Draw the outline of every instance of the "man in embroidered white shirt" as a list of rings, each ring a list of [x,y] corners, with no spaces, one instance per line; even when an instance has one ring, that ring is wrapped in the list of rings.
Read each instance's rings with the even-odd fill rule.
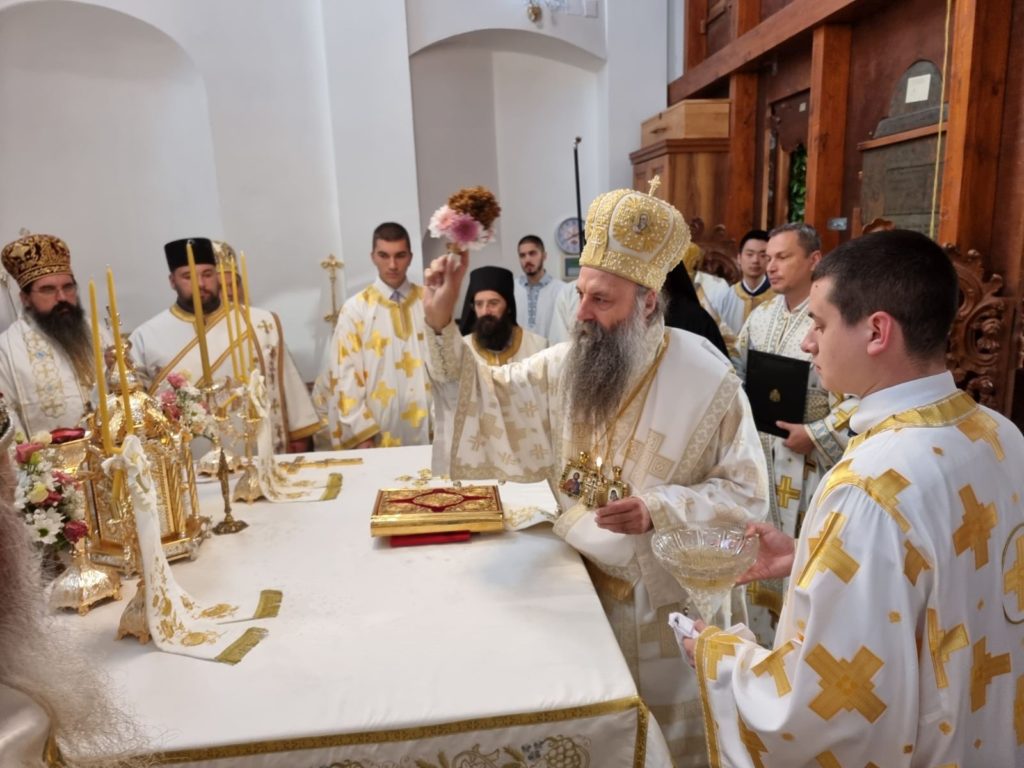
[[[842,244],[815,268],[809,304],[813,324],[803,343],[825,386],[858,394],[861,404],[849,422],[855,433],[841,462],[823,479],[797,541],[764,524],[747,529],[761,535],[759,559],[744,578],[790,577],[773,651],[758,646],[744,627],[708,628],[682,645],[696,660],[713,764],[736,766],[1001,766],[1024,766],[1024,648],[1020,626],[1024,623],[1024,437],[1010,421],[958,390],[945,364],[947,337],[957,311],[958,283],[954,267],[940,247],[920,233],[895,230],[873,233]]]
[[[515,288],[515,298],[518,309],[518,323],[528,330],[548,339],[556,302],[560,294],[563,283],[545,271],[546,252],[543,242],[538,236],[530,234],[520,238],[517,248],[522,273],[516,277]]]

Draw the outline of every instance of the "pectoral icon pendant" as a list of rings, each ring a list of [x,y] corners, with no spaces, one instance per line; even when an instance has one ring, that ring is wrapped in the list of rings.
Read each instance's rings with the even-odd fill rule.
[[[559,484],[560,491],[571,498],[579,499],[587,508],[598,508],[627,497],[631,492],[630,485],[622,480],[622,468],[618,466],[613,467],[613,477],[609,478],[604,474],[600,457],[593,463],[586,452],[580,452],[579,457],[568,462],[563,470]]]

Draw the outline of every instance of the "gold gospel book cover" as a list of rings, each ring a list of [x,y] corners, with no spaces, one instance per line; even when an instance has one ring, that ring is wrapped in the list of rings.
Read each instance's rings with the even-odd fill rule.
[[[452,487],[401,489],[382,489],[378,493],[371,521],[371,536],[385,536],[463,531],[479,532],[496,532],[504,530],[503,510],[497,486],[464,486]]]

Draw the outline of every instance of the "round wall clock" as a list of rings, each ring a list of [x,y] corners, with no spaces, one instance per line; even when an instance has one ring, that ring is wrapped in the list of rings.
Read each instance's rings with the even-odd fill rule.
[[[565,219],[557,226],[555,234],[557,247],[565,253],[575,255],[580,253],[580,234],[582,230],[582,221],[576,217],[572,216]]]

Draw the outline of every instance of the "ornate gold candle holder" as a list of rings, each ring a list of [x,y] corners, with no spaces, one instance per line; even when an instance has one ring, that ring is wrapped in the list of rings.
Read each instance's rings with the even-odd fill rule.
[[[248,522],[236,519],[232,516],[227,463],[225,455],[222,451],[221,455],[219,477],[224,507],[225,518],[213,527],[213,532],[219,535],[236,533],[248,527]]]
[[[86,549],[86,541],[83,537],[75,543],[72,553],[72,561],[68,568],[52,582],[49,604],[52,609],[74,609],[83,617],[94,604],[109,598],[121,600],[121,582],[119,576],[113,569],[92,564]]]
[[[264,419],[251,412],[246,415],[244,423],[246,427],[244,439],[246,456],[242,469],[242,474],[235,486],[232,499],[236,501],[243,501],[250,504],[264,496],[259,478],[254,447],[257,437],[257,432]]]
[[[200,515],[189,435],[166,417],[156,400],[142,390],[131,376],[129,401],[136,432],[151,464],[157,491],[163,549],[169,561],[185,558],[194,559],[203,540],[209,536],[210,519]],[[86,521],[89,528],[88,552],[94,563],[114,567],[124,575],[132,575],[135,571],[125,553],[125,547],[135,535],[133,529],[125,528],[124,521],[131,509],[131,501],[125,498],[122,502],[128,512],[119,509],[113,498],[113,483],[100,466],[107,457],[94,429],[77,474],[83,485],[86,501]],[[111,379],[108,399],[109,429],[115,445],[120,445],[124,438],[123,401],[119,393],[119,382]]]

